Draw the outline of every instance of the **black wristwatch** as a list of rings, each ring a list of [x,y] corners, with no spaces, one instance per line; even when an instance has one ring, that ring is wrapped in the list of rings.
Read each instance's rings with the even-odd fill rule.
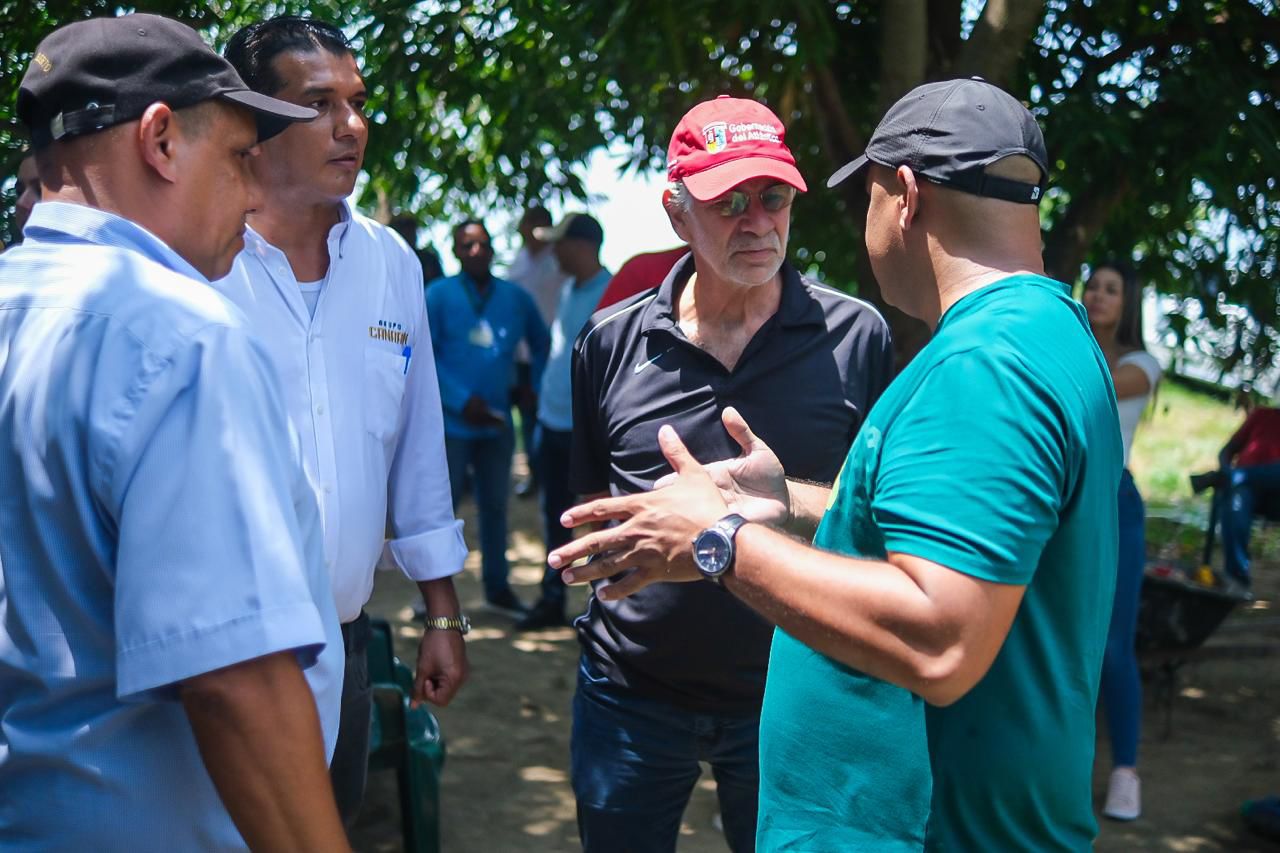
[[[729,514],[704,530],[693,541],[693,559],[703,578],[719,584],[722,578],[733,566],[735,558],[735,538],[738,531],[748,520],[738,514]]]

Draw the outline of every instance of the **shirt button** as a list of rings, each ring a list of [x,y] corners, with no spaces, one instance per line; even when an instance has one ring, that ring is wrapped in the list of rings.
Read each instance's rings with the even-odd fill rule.
[[[332,494],[333,489],[331,485],[325,484],[323,488],[325,494]]]
[[[323,404],[316,407],[316,415],[323,415],[325,411]]]

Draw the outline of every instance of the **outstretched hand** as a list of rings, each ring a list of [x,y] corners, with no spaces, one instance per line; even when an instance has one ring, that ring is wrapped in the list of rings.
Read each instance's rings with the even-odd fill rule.
[[[588,523],[617,520],[619,525],[590,533],[550,553],[547,564],[556,569],[564,569],[561,576],[567,584],[579,584],[628,572],[624,577],[597,590],[597,595],[604,600],[621,599],[653,583],[663,581],[690,581],[702,578],[692,560],[692,543],[697,534],[730,512],[720,490],[705,468],[696,461],[671,426],[663,425],[658,436],[660,448],[674,471],[664,488],[645,493],[595,500],[570,509],[561,516],[561,522],[567,529]],[[585,557],[595,558],[581,566],[571,566],[574,562]]]
[[[735,458],[716,462],[704,466],[706,472],[721,491],[721,495],[730,512],[739,514],[748,520],[777,527],[784,527],[791,518],[791,507],[783,466],[771,449],[755,435],[739,412],[731,406],[722,411],[722,421],[727,431],[743,450],[742,455]],[[678,475],[673,473],[658,480],[653,488],[662,489],[676,482]]]

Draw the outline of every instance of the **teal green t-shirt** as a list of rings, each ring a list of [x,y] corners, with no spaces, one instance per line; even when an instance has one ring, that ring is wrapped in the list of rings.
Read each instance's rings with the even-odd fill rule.
[[[1094,748],[1094,707],[1115,579],[1117,487],[1123,456],[1110,375],[1082,311],[1062,284],[1037,276],[1011,276],[967,296],[948,310],[931,341],[877,402],[853,444],[814,542],[819,548],[878,559],[890,551],[916,555],[985,580],[1027,586],[1018,615],[989,673],[965,697],[947,708],[926,707],[910,693],[837,664],[778,630],[775,635],[761,723],[760,850],[893,850],[924,846],[936,850],[1088,850],[1095,834],[1090,779]]]

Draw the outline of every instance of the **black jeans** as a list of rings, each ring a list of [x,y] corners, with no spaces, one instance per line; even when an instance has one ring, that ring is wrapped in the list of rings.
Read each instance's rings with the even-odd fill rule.
[[[372,691],[369,674],[367,652],[371,637],[369,617],[363,610],[358,618],[341,626],[346,654],[338,735],[330,768],[331,779],[339,814],[348,832],[354,824],[360,808],[366,786],[372,707]]]

